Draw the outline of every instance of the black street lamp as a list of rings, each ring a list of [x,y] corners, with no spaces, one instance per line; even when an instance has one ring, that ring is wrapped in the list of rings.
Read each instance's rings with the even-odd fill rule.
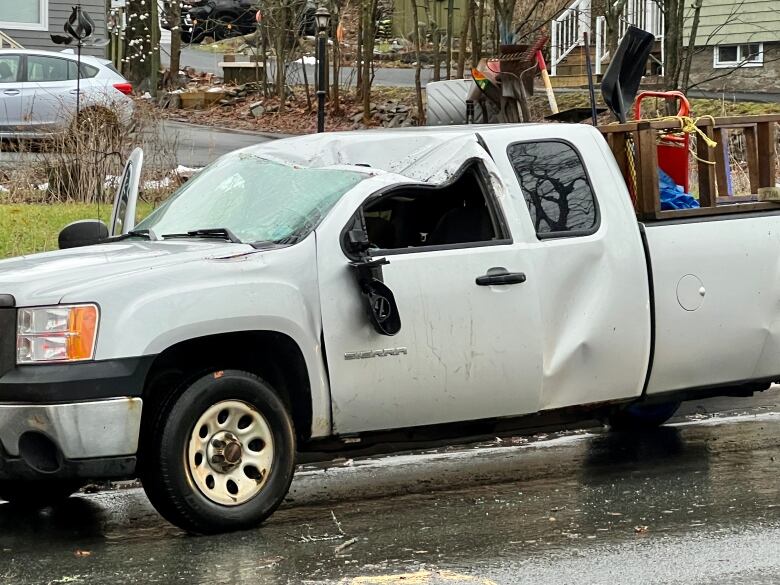
[[[325,126],[325,112],[326,82],[325,82],[327,62],[327,32],[329,24],[330,14],[325,7],[321,6],[315,11],[315,18],[318,32],[317,41],[317,53],[318,81],[316,94],[317,96],[317,133],[324,132]]]

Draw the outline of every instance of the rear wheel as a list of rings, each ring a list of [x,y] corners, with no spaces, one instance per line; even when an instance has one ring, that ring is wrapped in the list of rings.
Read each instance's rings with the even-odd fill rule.
[[[269,385],[253,374],[234,370],[207,374],[160,406],[147,446],[142,480],[150,501],[165,518],[187,531],[198,533],[214,533],[254,527],[276,510],[287,493],[294,472],[295,442],[292,420],[282,401]]]
[[[632,404],[622,408],[614,412],[609,416],[608,421],[610,428],[615,431],[623,431],[644,430],[658,427],[662,425],[666,422],[673,416],[680,406],[680,402],[669,402],[671,403],[651,404]]]
[[[5,480],[0,482],[0,499],[23,506],[41,508],[64,501],[81,487],[82,482],[75,480],[44,480],[40,481],[28,480]]]
[[[98,139],[103,140],[107,139],[114,140],[118,138],[121,132],[122,126],[116,114],[112,111],[104,107],[98,106],[88,107],[80,111],[77,119],[74,119],[73,130],[80,140],[85,141]]]
[[[236,22],[236,18],[230,15],[219,15],[215,17],[212,29],[215,40],[219,41],[229,38],[242,35],[240,29]]]

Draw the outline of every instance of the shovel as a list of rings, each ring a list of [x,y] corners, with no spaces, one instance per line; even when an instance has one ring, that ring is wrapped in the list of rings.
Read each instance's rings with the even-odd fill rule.
[[[621,123],[626,123],[627,114],[633,103],[646,68],[646,64],[656,39],[653,34],[635,27],[631,25],[626,32],[616,51],[605,73],[601,83],[601,90],[604,101]]]

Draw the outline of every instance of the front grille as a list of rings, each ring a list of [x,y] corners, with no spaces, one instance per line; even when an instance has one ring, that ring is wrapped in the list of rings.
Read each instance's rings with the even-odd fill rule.
[[[16,309],[11,307],[0,307],[0,378],[15,367],[16,359]]]

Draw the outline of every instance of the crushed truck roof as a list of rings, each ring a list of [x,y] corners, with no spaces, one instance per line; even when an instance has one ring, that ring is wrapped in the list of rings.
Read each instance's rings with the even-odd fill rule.
[[[541,127],[550,128],[552,124],[503,124],[491,125],[445,126],[353,131],[314,134],[277,140],[248,147],[237,152],[273,158],[307,167],[359,166],[401,175],[423,181],[439,182],[465,161],[474,157],[483,158],[488,154],[485,147],[479,144],[480,138],[509,131],[521,141],[527,131]],[[562,136],[569,135],[573,132],[592,131],[570,125],[557,125]]]

